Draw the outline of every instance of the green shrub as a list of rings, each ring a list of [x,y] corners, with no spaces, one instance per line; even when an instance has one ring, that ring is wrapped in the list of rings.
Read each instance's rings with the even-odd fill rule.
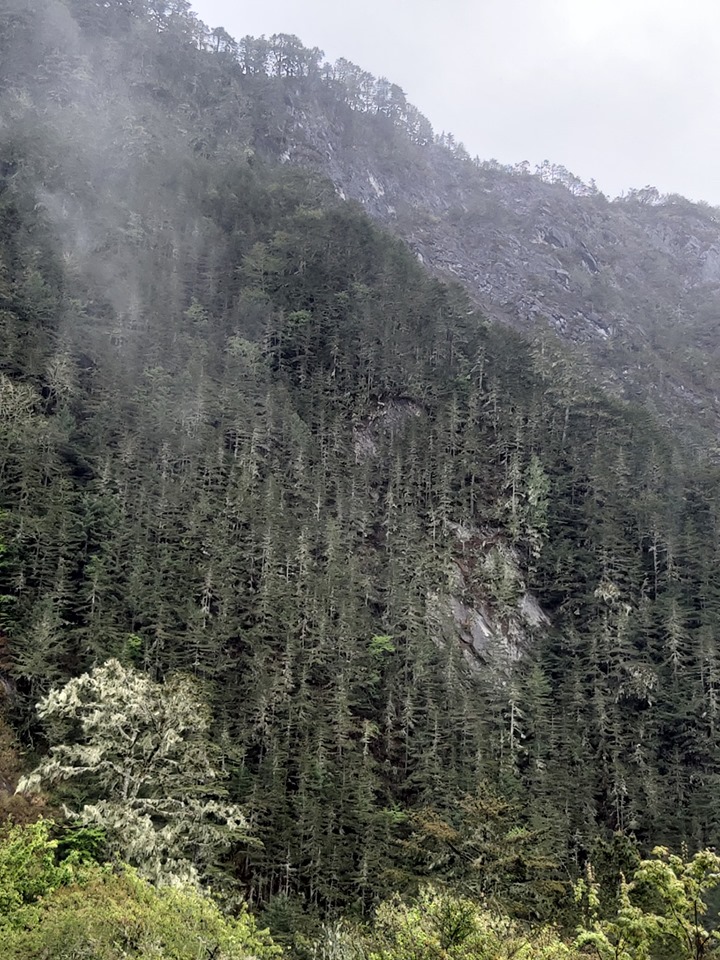
[[[50,839],[50,822],[40,821],[29,826],[11,828],[0,842],[0,937],[3,960],[185,960],[269,960],[280,953],[267,932],[258,930],[252,917],[243,911],[236,919],[223,916],[216,903],[194,889],[179,887],[155,888],[129,868],[88,862],[86,852],[73,851],[64,861],[57,860],[58,842]]]

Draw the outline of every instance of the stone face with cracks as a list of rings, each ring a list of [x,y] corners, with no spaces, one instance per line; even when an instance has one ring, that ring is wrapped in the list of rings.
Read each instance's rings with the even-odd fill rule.
[[[535,633],[550,628],[551,622],[535,597],[524,588],[516,601],[500,606],[492,601],[490,585],[483,585],[482,578],[475,578],[471,587],[459,562],[452,564],[449,574],[447,590],[435,592],[428,596],[428,614],[438,644],[459,643],[465,660],[473,674],[488,669],[502,676],[531,649]],[[498,531],[482,531],[464,524],[450,523],[448,526],[466,560],[470,550],[479,567],[485,559],[498,549]],[[514,563],[512,549],[501,547],[509,562]],[[519,568],[516,576],[521,584]]]
[[[469,646],[479,655],[483,655],[495,633],[481,612],[463,603],[455,597],[450,597],[448,601],[448,609],[457,627],[460,639]]]

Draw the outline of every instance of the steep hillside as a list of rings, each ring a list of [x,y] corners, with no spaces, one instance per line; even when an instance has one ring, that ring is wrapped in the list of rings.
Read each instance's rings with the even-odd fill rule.
[[[419,143],[402,123],[394,122],[378,108],[359,110],[345,102],[328,110],[326,96],[288,80],[290,107],[280,141],[272,147],[286,161],[320,170],[332,179],[343,196],[358,200],[371,215],[406,240],[420,261],[443,276],[461,281],[489,317],[512,324],[534,336],[547,329],[578,348],[596,382],[622,396],[645,403],[659,418],[715,456],[720,412],[716,386],[720,363],[720,211],[674,196],[662,197],[651,188],[631,192],[627,198],[612,201],[559,167],[546,164],[531,175],[527,165],[511,169],[473,160],[446,138]]]
[[[243,883],[253,905],[296,895],[305,905],[364,909],[377,898],[438,871],[463,877],[470,867],[443,848],[441,824],[476,837],[468,795],[490,789],[483,813],[502,836],[503,892],[524,916],[547,912],[558,888],[535,882],[577,873],[596,839],[615,830],[692,847],[717,842],[719,623],[717,472],[685,451],[650,415],[593,389],[549,333],[530,341],[507,326],[489,322],[461,287],[440,282],[417,259],[430,260],[430,223],[437,251],[457,242],[443,219],[451,180],[459,213],[478,183],[494,183],[496,254],[482,253],[507,289],[486,301],[509,317],[535,270],[558,276],[557,296],[570,298],[580,278],[601,276],[607,259],[572,220],[582,208],[592,225],[623,223],[625,245],[649,223],[672,223],[673,207],[617,207],[521,176],[485,170],[427,140],[423,119],[404,104],[401,119],[351,109],[339,81],[291,38],[273,38],[259,64],[257,44],[206,32],[184,5],[11,0],[1,14],[0,345],[0,618],[7,645],[2,671],[17,729],[38,738],[33,704],[48,688],[112,657],[163,680],[177,671],[190,675],[210,705],[231,801],[241,803],[260,846],[237,851],[221,869]],[[379,212],[413,232],[414,252],[337,193],[337,183]],[[572,321],[590,346],[610,344],[600,333],[606,320]],[[519,215],[510,184],[530,212],[559,198],[545,221]],[[419,214],[400,196],[411,181],[432,210]],[[711,246],[712,214],[694,211],[703,250]],[[286,161],[322,164],[336,183]],[[631,256],[612,270],[645,279]],[[509,262],[514,247],[537,260]],[[492,220],[477,213],[477,239]],[[667,283],[702,288],[673,274]],[[524,852],[531,836],[543,856]],[[502,819],[517,800],[517,821]]]

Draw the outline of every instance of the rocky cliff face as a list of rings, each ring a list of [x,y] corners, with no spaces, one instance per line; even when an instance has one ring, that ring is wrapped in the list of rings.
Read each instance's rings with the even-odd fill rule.
[[[343,104],[308,104],[307,97],[286,96],[287,122],[278,128],[272,147],[285,162],[314,167],[332,179],[341,196],[358,201],[370,214],[404,238],[420,260],[432,270],[463,283],[490,317],[541,335],[551,330],[585,356],[588,375],[626,398],[640,400],[698,444],[711,451],[720,423],[720,406],[715,381],[720,369],[720,211],[676,197],[659,198],[653,191],[640,191],[630,199],[610,201],[597,191],[568,189],[564,184],[489,164],[478,164],[442,146],[414,144],[384,116],[355,113]]]

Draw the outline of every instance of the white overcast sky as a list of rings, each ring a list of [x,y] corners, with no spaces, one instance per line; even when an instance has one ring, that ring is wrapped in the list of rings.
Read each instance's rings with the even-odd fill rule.
[[[211,27],[223,25],[234,37],[282,32],[297,34],[307,46],[319,46],[331,61],[344,56],[378,76],[383,75],[399,85],[439,131],[452,131],[473,155],[508,163],[549,160],[563,165],[586,180],[594,177],[601,189],[612,195],[648,184],[720,206],[720,0],[354,0],[192,0],[195,11]]]

